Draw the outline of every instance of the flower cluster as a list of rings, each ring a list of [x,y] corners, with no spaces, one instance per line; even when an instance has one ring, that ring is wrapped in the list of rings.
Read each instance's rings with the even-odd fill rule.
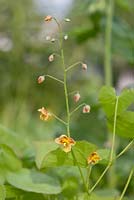
[[[67,153],[71,151],[72,146],[73,146],[77,143],[70,137],[69,122],[71,120],[68,120],[70,118],[71,114],[78,110],[79,108],[83,106],[82,111],[84,113],[90,113],[90,106],[84,103],[81,104],[77,107],[71,112],[70,113],[70,109],[67,108],[69,107],[68,100],[69,102],[68,95],[68,94],[65,78],[64,76],[64,81],[60,80],[57,78],[50,75],[40,75],[37,80],[38,84],[40,84],[44,82],[46,77],[52,78],[52,79],[57,81],[63,84],[64,86],[65,97],[66,102],[67,116],[67,122],[64,121],[60,118],[54,114],[49,112],[46,108],[43,107],[37,110],[40,112],[40,119],[44,121],[48,121],[52,116],[61,122],[66,125],[67,129],[67,135],[62,135],[54,140],[58,144],[59,144],[63,151]],[[87,64],[82,62],[78,62],[64,69],[64,74],[67,74],[67,70],[68,71],[74,67],[79,64],[81,64],[83,70],[87,70]],[[45,23],[46,22],[50,22],[53,20],[55,21],[58,26],[61,32],[61,28],[58,21],[57,22],[56,18],[50,15],[49,15],[44,18]],[[48,56],[48,60],[49,62],[53,62],[55,58],[55,54],[56,55],[60,56],[61,60],[64,56],[62,55],[63,51],[60,55],[56,53],[53,53]],[[76,104],[77,103],[80,101],[81,97],[80,93],[78,92],[76,92],[73,96],[73,100]],[[48,35],[46,38],[47,41],[55,42],[59,39],[52,38],[52,37]],[[65,33],[61,39],[63,40],[67,40],[68,39],[68,35],[66,34]],[[70,22],[70,19],[66,17],[65,22]],[[61,42],[60,40],[59,43],[63,44],[62,40]],[[61,62],[64,63],[64,62],[65,61]]]

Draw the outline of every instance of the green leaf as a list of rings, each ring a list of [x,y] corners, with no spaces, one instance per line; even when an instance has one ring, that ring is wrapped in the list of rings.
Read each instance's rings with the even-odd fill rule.
[[[117,116],[116,131],[116,133],[120,135],[121,136],[128,138],[133,138],[134,136],[134,112],[128,111],[126,111]],[[109,122],[108,125],[110,130],[112,131],[113,123],[113,118],[109,118],[108,121]]]
[[[24,193],[23,191],[16,188],[10,185],[5,185],[6,193],[6,198],[16,198]]]
[[[61,148],[55,149],[57,150],[52,151],[46,155],[45,155],[40,168],[49,167],[66,166],[75,166],[76,164],[76,163],[73,158],[71,152],[67,153],[65,153]],[[74,154],[77,160],[77,161],[81,167],[86,167],[87,165],[87,158],[92,152],[96,150],[97,147],[95,145],[85,141],[78,141],[74,147],[72,147],[73,151]]]
[[[134,136],[134,112],[128,111],[127,110],[129,107],[134,101],[134,89],[124,89],[118,98],[118,107],[117,111],[116,128],[116,134],[120,135],[121,136],[129,138],[133,138]],[[113,131],[114,117],[115,108],[116,96],[115,91],[112,87],[108,87],[104,86],[100,91],[99,100],[106,114],[108,121],[108,126],[111,132]]]
[[[107,164],[109,162],[110,150],[111,149],[98,149],[97,152],[101,159],[99,162],[99,164]]]
[[[34,145],[36,153],[35,161],[38,168],[40,169],[45,156],[47,156],[48,153],[56,149],[57,148],[57,144],[54,142],[45,142],[41,141],[43,142],[35,142]]]
[[[126,110],[133,102],[134,104],[134,89],[125,89],[125,91],[124,89],[119,97],[118,106],[118,113],[122,113],[121,112]]]
[[[21,168],[22,165],[20,160],[19,160],[14,152],[11,148],[4,144],[1,144],[0,147],[0,168],[6,169],[10,170],[15,171]]]
[[[4,185],[0,185],[0,200],[5,200],[6,198],[6,191]]]
[[[8,183],[17,188],[21,189],[25,191],[38,193],[47,194],[57,194],[61,192],[61,187],[58,180],[55,178],[49,177],[49,176],[44,174],[40,172],[34,171],[36,170],[32,170],[24,169],[24,168],[22,169],[15,173],[16,172],[8,172],[6,176]]]
[[[115,89],[111,87],[109,87],[105,86],[101,88],[99,96],[99,101],[101,104],[107,116],[115,115],[114,114],[115,108],[116,96]]]

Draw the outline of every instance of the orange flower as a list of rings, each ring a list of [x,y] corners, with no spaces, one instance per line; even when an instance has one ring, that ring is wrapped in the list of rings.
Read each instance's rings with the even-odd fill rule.
[[[72,145],[73,147],[76,143],[72,138],[68,137],[65,135],[61,135],[61,136],[55,139],[55,142],[60,145],[61,145],[62,148],[65,153],[66,151],[66,153],[71,151]]]
[[[40,112],[40,119],[44,121],[45,121],[49,120],[51,116],[52,116],[50,112],[49,112],[43,107],[37,110]]]
[[[54,18],[50,15],[49,15],[44,18],[45,22],[48,22],[52,20]]]
[[[87,159],[88,164],[94,164],[98,163],[101,158],[100,157],[97,152],[93,152]]]
[[[37,80],[38,84],[40,84],[45,80],[45,76],[39,76]]]

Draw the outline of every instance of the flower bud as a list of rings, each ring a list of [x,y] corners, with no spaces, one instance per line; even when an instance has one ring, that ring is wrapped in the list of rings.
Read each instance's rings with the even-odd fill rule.
[[[53,62],[54,60],[54,54],[51,54],[48,58],[49,62]]]
[[[50,41],[51,40],[51,36],[47,35],[49,36],[46,36],[46,41]]]
[[[89,113],[90,111],[90,106],[89,105],[85,105],[83,108],[83,113]]]
[[[65,22],[70,22],[71,20],[69,18],[65,18]]]
[[[74,102],[78,103],[77,102],[80,100],[80,96],[81,97],[79,93],[78,92],[73,96]]]
[[[67,40],[68,39],[68,35],[65,35],[64,38],[64,40]]]
[[[87,64],[83,63],[82,64],[82,68],[83,70],[87,70]]]
[[[55,38],[52,38],[51,41],[53,44],[55,42]]]
[[[39,76],[37,80],[38,84],[40,84],[45,80],[45,76],[41,75],[43,76]]]
[[[44,20],[46,22],[48,22],[52,20],[52,16],[50,15],[49,15],[45,17]]]

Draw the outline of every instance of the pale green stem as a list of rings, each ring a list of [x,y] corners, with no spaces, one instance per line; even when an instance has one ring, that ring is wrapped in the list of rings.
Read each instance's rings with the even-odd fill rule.
[[[87,104],[83,103],[79,105],[70,113],[70,116],[75,113],[78,109]]]
[[[134,171],[133,167],[131,170],[128,178],[124,188],[120,197],[119,200],[122,200],[125,194],[129,184],[133,175]]]
[[[67,134],[69,138],[70,136],[70,118],[69,103],[68,97],[67,84],[67,76],[66,72],[65,61],[63,47],[62,48],[63,44],[62,33],[62,29],[60,23],[56,20],[58,19],[54,18],[55,21],[58,26],[60,34],[60,43],[61,53],[61,57],[64,73],[64,82],[63,80],[64,88],[65,100],[66,104],[67,120]]]
[[[61,80],[53,76],[49,75],[45,75],[43,76],[48,77],[54,80],[57,80],[55,81],[62,83],[63,84],[65,83]]]
[[[54,117],[55,118],[62,123],[67,126],[67,123],[63,120],[54,114],[52,112],[52,114]]]
[[[80,167],[78,162],[72,149],[71,152],[74,160],[76,163],[81,176],[82,182],[83,180],[83,185],[84,185],[87,193],[89,196],[89,193],[86,182],[85,183],[85,179],[82,172],[81,167]]]
[[[89,165],[87,171],[87,186],[89,192],[90,181],[90,177],[92,169],[92,165]]]
[[[63,49],[61,49],[62,65],[63,63],[64,73],[64,86],[65,100],[66,104],[67,118],[67,134],[69,138],[70,136],[70,118],[69,103],[68,97],[67,84],[67,76],[65,68],[64,53]]]
[[[112,145],[110,155],[109,162],[107,166],[104,171],[103,171],[101,175],[97,181],[91,189],[90,192],[91,193],[96,187],[104,176],[112,164],[114,153],[115,140],[116,130],[116,123],[117,115],[118,105],[118,101],[119,97],[117,95],[116,100],[115,106],[114,121],[113,130]]]
[[[134,143],[134,139],[121,151],[116,157],[116,159],[123,155],[132,145]]]
[[[112,68],[111,61],[112,55],[111,51],[112,43],[112,25],[114,9],[114,0],[107,0],[106,15],[106,20],[105,37],[105,44],[104,61],[104,66],[105,80],[105,84],[108,86],[112,86]],[[109,179],[109,186],[111,187],[115,186],[115,171],[114,166],[112,166],[109,171],[109,175],[108,173]],[[109,133],[108,137],[108,139],[111,143],[111,135]]]
[[[75,67],[76,65],[81,64],[83,63],[79,61],[80,62],[77,62],[73,64],[66,69],[66,72]]]
[[[115,142],[116,130],[116,123],[117,117],[118,103],[119,98],[117,95],[116,100],[115,108],[114,121],[113,131],[112,144],[110,156],[110,161],[109,162],[111,163],[113,159],[114,153]]]
[[[110,164],[107,165],[107,166],[100,176],[96,182],[90,190],[90,195],[92,192],[96,187],[104,176],[110,167]]]
[[[78,91],[71,91],[73,92],[69,92],[68,95],[70,95],[80,92]]]
[[[110,0],[106,2],[109,2],[106,12],[107,12],[106,29],[105,30],[105,51],[104,58],[105,56],[104,61],[105,61],[104,63],[105,79],[105,83],[107,86],[111,86],[112,84],[112,74],[111,57],[111,51],[112,35],[112,24],[113,16],[114,4],[114,0]]]

